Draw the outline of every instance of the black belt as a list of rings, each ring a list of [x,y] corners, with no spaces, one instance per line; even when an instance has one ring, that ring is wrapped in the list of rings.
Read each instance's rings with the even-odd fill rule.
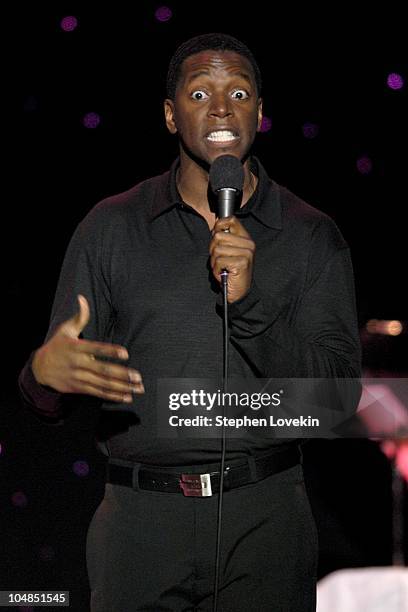
[[[140,466],[138,470],[131,467],[108,463],[107,470],[107,482],[113,484],[153,491],[175,493],[182,493],[187,496],[195,496],[204,497],[209,496],[219,491],[220,472],[215,469],[206,473],[187,473],[179,471],[177,467],[172,468],[172,471],[168,471]],[[269,476],[290,468],[301,462],[301,451],[295,446],[284,450],[280,450],[262,457],[250,457],[245,462],[238,465],[226,465],[224,473],[224,491],[248,484],[260,481]],[[220,465],[214,464],[214,469]],[[196,465],[194,469],[199,469]]]

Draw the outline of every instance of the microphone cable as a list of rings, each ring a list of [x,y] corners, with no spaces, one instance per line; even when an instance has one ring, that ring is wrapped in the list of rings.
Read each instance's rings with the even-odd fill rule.
[[[213,612],[217,612],[220,565],[221,535],[222,531],[222,518],[223,500],[224,478],[225,462],[226,444],[225,411],[225,404],[223,400],[222,407],[222,416],[223,420],[221,440],[221,454],[220,471],[219,492],[217,516],[217,530],[216,543],[215,568],[213,606]],[[229,342],[228,325],[228,303],[227,299],[228,293],[228,270],[222,270],[221,275],[221,283],[222,287],[224,311],[223,316],[223,355],[224,359],[223,364],[223,394],[227,392],[228,365],[228,346]]]
[[[234,209],[237,202],[237,195],[243,191],[244,179],[244,171],[241,161],[233,155],[223,155],[216,158],[210,167],[209,180],[213,193],[217,195],[218,201],[218,217],[226,218],[234,214]],[[220,466],[219,495],[218,501],[215,564],[213,612],[217,612],[219,586],[222,522],[226,445],[225,404],[223,400],[222,405],[221,461]],[[227,390],[229,356],[228,351],[229,345],[228,322],[228,270],[224,269],[220,273],[224,308],[223,319],[223,398]],[[226,228],[225,233],[230,231]]]

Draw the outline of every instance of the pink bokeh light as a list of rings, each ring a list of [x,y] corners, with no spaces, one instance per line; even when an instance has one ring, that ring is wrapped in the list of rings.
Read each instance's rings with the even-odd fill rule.
[[[75,461],[72,468],[74,473],[78,476],[83,477],[88,475],[89,473],[89,467],[88,463],[84,460],[78,460],[76,461]]]
[[[319,127],[317,124],[310,122],[306,122],[302,127],[303,136],[308,139],[312,139],[316,138],[319,132]]]
[[[155,17],[158,21],[163,22],[170,20],[172,16],[172,12],[170,8],[166,6],[160,6],[155,12]]]
[[[401,89],[404,85],[404,80],[402,76],[400,74],[396,73],[390,73],[387,78],[387,84],[390,89],[397,90]]]
[[[11,498],[12,504],[17,507],[23,508],[27,506],[28,502],[27,498],[24,492],[20,491],[14,492]]]
[[[400,473],[405,479],[408,483],[408,442],[400,444],[396,453],[396,466]]]
[[[408,440],[394,440],[390,439],[382,442],[381,445],[381,449],[386,456],[390,460],[394,460],[396,468],[404,479],[408,482]]]
[[[82,122],[85,127],[90,129],[94,129],[98,127],[101,121],[101,119],[100,115],[94,112],[90,112],[85,115],[84,116]]]
[[[372,165],[372,160],[367,156],[363,156],[358,159],[356,163],[357,169],[361,174],[366,175],[370,173],[371,173],[373,164]]]
[[[76,17],[74,16],[67,16],[62,19],[60,23],[61,29],[65,31],[66,32],[70,32],[76,29],[78,25],[78,21]]]
[[[272,121],[270,117],[264,116],[263,115],[261,124],[260,129],[259,131],[263,133],[270,131],[272,127]]]

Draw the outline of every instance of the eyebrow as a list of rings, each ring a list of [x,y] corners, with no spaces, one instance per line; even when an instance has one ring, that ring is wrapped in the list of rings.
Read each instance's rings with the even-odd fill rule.
[[[187,85],[197,78],[201,77],[202,76],[209,76],[209,71],[207,70],[199,70],[199,71],[192,73],[190,77],[186,80]],[[232,79],[236,77],[240,77],[247,81],[250,84],[252,84],[250,76],[247,73],[240,71],[239,72],[232,74],[230,78]]]

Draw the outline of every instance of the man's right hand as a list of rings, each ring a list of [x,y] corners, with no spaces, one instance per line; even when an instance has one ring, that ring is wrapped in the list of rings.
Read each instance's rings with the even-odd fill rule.
[[[110,401],[128,403],[132,401],[132,393],[145,393],[140,373],[136,370],[109,362],[109,358],[119,358],[125,360],[129,358],[126,348],[118,345],[79,339],[80,334],[89,321],[90,313],[88,302],[84,296],[78,294],[79,311],[75,316],[61,324],[50,340],[38,349],[33,357],[32,368],[34,376],[39,384],[45,385],[63,393],[75,393],[92,395]],[[97,357],[104,357],[103,361]]]

